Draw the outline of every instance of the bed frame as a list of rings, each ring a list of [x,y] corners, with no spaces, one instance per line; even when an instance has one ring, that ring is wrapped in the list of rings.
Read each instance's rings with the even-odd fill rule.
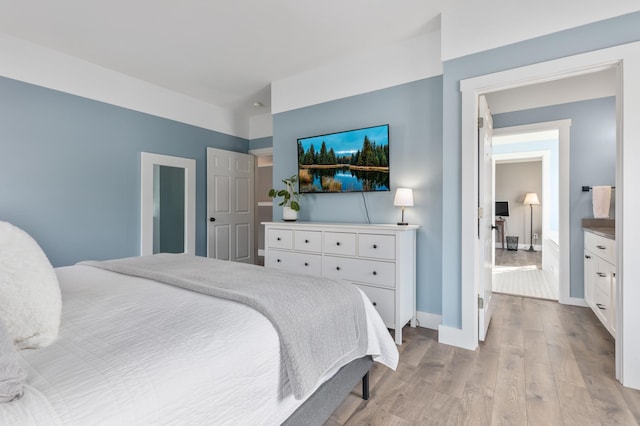
[[[355,360],[341,368],[334,376],[320,386],[283,424],[287,426],[302,425],[308,426],[315,425],[321,426],[331,415],[344,400],[357,384],[362,379],[362,397],[365,401],[369,399],[369,370],[373,364],[372,356],[367,356]]]

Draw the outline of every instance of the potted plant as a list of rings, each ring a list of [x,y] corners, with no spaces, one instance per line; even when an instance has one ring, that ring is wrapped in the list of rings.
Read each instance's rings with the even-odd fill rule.
[[[272,198],[283,197],[283,200],[278,204],[283,207],[283,220],[288,221],[293,221],[297,220],[297,212],[300,211],[300,207],[299,200],[301,195],[296,190],[295,186],[298,180],[297,174],[281,181],[286,185],[284,189],[277,190],[273,188],[270,190],[268,195]]]

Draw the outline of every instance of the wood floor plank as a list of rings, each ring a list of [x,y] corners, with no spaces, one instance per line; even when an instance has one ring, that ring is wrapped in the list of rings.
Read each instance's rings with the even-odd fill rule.
[[[640,391],[624,388],[614,377],[614,341],[588,308],[561,305],[556,302],[494,294],[494,316],[486,339],[475,352],[438,344],[437,332],[433,330],[404,328],[398,368],[395,372],[376,364],[370,372],[371,397],[368,402],[361,399],[361,387],[357,386],[326,423],[327,426],[354,425],[594,425],[610,424],[640,425]]]
[[[498,369],[491,425],[523,425],[527,423],[526,411],[525,388],[524,355],[522,348],[506,344],[502,346],[499,356]]]

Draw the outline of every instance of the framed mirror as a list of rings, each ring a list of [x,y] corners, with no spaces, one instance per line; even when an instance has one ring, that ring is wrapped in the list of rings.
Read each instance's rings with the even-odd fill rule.
[[[141,152],[141,255],[149,255],[159,253],[184,253],[195,255],[195,177],[196,161],[193,159]]]

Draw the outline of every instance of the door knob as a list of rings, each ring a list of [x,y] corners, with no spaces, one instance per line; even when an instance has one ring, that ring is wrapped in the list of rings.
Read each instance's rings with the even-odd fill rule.
[[[213,217],[212,216],[209,220],[211,221],[209,222],[215,222],[216,219]]]
[[[491,227],[492,230],[494,230],[498,228],[498,227],[492,224]]]

